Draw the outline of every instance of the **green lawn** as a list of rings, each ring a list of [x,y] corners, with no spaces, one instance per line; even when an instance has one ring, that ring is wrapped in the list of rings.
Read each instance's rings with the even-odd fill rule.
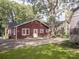
[[[27,47],[23,48],[13,49],[6,52],[0,52],[0,59],[79,59],[79,53],[75,53],[74,51],[69,51],[72,49],[66,48],[65,48],[62,46],[51,44],[47,44],[49,45],[45,45],[33,47],[29,47],[25,48]]]

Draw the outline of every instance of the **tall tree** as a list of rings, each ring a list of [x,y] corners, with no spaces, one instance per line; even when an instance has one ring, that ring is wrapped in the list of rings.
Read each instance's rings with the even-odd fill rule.
[[[34,7],[35,13],[39,12],[40,13],[46,14],[47,16],[50,20],[50,26],[51,24],[50,28],[51,32],[52,30],[51,35],[53,35],[55,34],[55,25],[56,23],[55,22],[57,18],[60,19],[58,17],[63,13],[67,13],[64,11],[69,10],[71,10],[72,6],[73,3],[73,5],[77,4],[78,2],[77,0],[77,2],[74,0],[43,0],[37,1],[39,0],[32,0],[35,2],[33,4],[35,8]],[[68,22],[66,18],[65,20],[66,20],[65,24],[66,23]],[[74,4],[74,3],[75,3],[76,4]],[[69,18],[69,15],[68,16]]]
[[[39,0],[34,0],[34,4],[33,4],[35,8],[34,7],[35,12],[37,12],[47,15],[47,16],[49,19],[50,20],[51,20],[49,24],[50,24],[51,36],[55,34],[55,26],[57,15],[59,12],[58,8],[60,4],[59,5],[59,0],[43,0],[37,1]]]
[[[34,15],[33,11],[32,6],[28,5],[27,6],[23,4],[19,4],[13,1],[7,0],[0,0],[0,19],[3,23],[2,24],[6,25],[4,26],[5,30],[5,36],[7,36],[7,33],[6,33],[8,26],[8,21],[10,20],[14,20],[18,23],[21,23],[27,20],[31,20],[34,16]]]

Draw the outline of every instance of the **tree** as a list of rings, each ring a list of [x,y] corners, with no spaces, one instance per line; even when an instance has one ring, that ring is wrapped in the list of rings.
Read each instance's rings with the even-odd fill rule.
[[[12,2],[11,4],[9,0],[5,1],[7,0],[0,0],[0,20],[3,22],[1,23],[6,25],[4,26],[5,28],[5,36],[7,36],[6,32],[8,27],[7,22],[8,24],[8,19],[11,18],[13,19],[14,17],[13,16],[13,12],[14,9],[13,6]]]
[[[59,0],[43,0],[37,1],[39,0],[34,0],[33,6],[34,4],[34,10],[36,14],[38,12],[43,14],[47,16],[50,23],[48,24],[50,24],[51,36],[54,35],[55,35],[55,29],[56,19],[58,16],[56,15],[60,12],[61,13],[61,11],[58,10],[60,9],[58,9],[60,5]]]
[[[0,20],[4,26],[5,30],[5,36],[8,37],[7,34],[7,32],[6,32],[8,28],[8,21],[10,20],[14,20],[18,23],[21,23],[27,20],[31,20],[34,16],[33,9],[32,11],[32,6],[28,5],[27,6],[23,4],[19,4],[13,1],[7,0],[0,0]],[[3,30],[3,32],[4,32],[4,31]]]
[[[15,11],[16,15],[15,18],[18,23],[22,23],[29,20],[32,20],[34,17],[35,16],[33,12],[32,6],[28,5],[27,6],[25,5],[17,5],[16,12]],[[15,7],[16,7],[16,6],[15,5]]]
[[[38,13],[46,14],[50,21],[50,26],[51,24],[50,28],[51,32],[52,30],[51,35],[54,35],[55,33],[55,27],[56,29],[55,25],[56,23],[55,24],[56,19],[59,19],[59,16],[63,13],[67,13],[64,11],[69,10],[69,13],[71,11],[72,7],[72,5],[74,5],[78,3],[78,0],[76,3],[76,0],[43,0],[37,1],[39,0],[32,0],[35,2],[33,2],[35,13],[40,12]],[[65,18],[65,22],[67,25],[68,21],[69,17],[70,18],[72,13],[71,12],[69,16],[68,14],[68,19]]]

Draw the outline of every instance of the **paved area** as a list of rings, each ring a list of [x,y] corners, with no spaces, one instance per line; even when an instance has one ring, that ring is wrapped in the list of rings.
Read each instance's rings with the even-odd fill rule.
[[[0,51],[10,49],[22,47],[29,46],[35,46],[45,44],[51,43],[55,43],[59,44],[66,40],[67,39],[57,38],[53,38],[51,39],[31,39],[19,40],[4,40],[0,39]]]

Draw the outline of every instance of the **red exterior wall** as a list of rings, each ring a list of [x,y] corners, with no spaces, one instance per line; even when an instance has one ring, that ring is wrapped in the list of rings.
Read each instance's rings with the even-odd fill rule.
[[[43,37],[47,35],[49,33],[45,32],[47,31],[45,30],[50,28],[46,26],[45,25],[38,21],[33,21],[19,26],[17,28],[17,39],[23,39],[29,37],[33,37],[33,29],[38,29],[38,34],[39,38],[41,35]],[[30,35],[22,36],[22,28],[29,28],[30,30]],[[44,33],[40,33],[40,29],[44,29]]]

